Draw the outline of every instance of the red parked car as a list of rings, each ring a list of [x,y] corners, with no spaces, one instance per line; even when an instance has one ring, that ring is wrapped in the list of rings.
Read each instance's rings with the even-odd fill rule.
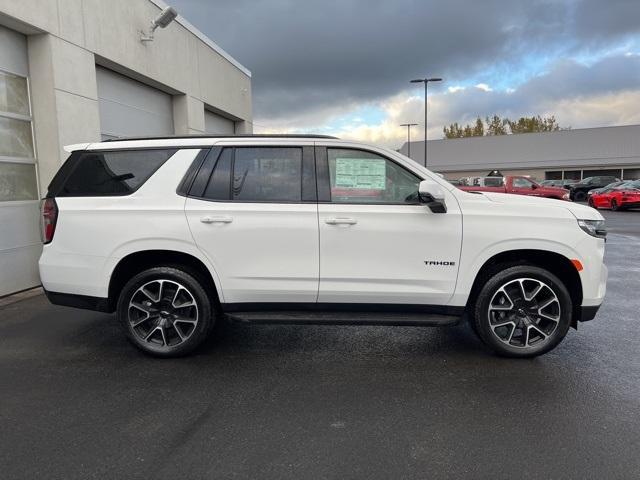
[[[458,186],[461,190],[469,191],[505,193],[552,198],[563,200],[569,200],[569,191],[563,188],[542,186],[529,178],[522,176],[506,176],[502,177],[474,177],[466,180],[466,184]]]
[[[613,211],[631,208],[640,208],[640,180],[636,180],[611,189],[608,189],[602,192],[591,195],[589,199],[589,205],[595,208],[609,208]]]

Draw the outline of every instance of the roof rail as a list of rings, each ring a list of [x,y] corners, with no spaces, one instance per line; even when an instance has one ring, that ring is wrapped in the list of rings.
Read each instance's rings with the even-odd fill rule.
[[[204,138],[306,138],[329,139],[338,139],[338,137],[326,135],[310,134],[233,134],[229,135],[215,134],[188,134],[186,135],[171,135],[149,136],[139,136],[112,138],[103,140],[103,142],[129,141],[134,140],[154,140],[177,139]]]

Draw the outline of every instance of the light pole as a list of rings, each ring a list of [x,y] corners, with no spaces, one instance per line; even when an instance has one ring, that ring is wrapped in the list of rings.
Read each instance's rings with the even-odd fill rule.
[[[415,79],[410,81],[410,83],[424,83],[425,94],[424,99],[424,113],[425,117],[424,128],[424,165],[426,168],[428,164],[427,159],[427,130],[428,126],[427,119],[427,87],[429,82],[438,82],[442,81],[442,78],[433,77],[435,78],[431,78]]]
[[[412,126],[416,126],[419,124],[415,123],[405,123],[407,124],[402,124],[399,126],[406,126],[407,128],[407,148],[408,148],[407,152],[407,156],[411,159],[410,150],[410,130]]]

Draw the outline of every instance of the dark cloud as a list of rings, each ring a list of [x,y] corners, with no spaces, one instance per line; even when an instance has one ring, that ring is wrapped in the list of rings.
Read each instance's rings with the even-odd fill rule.
[[[583,0],[578,3],[575,13],[574,26],[577,36],[582,40],[589,43],[596,43],[602,40],[606,40],[611,37],[618,37],[628,34],[637,33],[639,29],[640,13],[640,2],[636,0]]]
[[[408,79],[427,74],[459,79],[475,75],[498,64],[517,65],[524,56],[558,53],[567,54],[603,48],[639,31],[640,0],[570,0],[563,2],[552,0],[507,1],[503,0],[463,0],[433,1],[407,0],[382,1],[366,0],[224,0],[215,2],[204,0],[172,0],[183,15],[253,72],[255,115],[261,118],[275,118],[352,102],[373,101],[392,95],[407,88]]]

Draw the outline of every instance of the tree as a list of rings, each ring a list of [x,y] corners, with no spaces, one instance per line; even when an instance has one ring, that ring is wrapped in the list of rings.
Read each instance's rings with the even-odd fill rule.
[[[483,122],[479,116],[476,121],[476,125],[473,129],[473,136],[484,136],[485,132],[484,126]]]
[[[450,127],[445,126],[443,130],[445,138],[461,138],[479,136],[484,136],[484,125],[480,117],[478,117],[474,125],[467,125],[462,127],[456,122],[448,126]]]
[[[558,123],[553,115],[546,117],[541,117],[540,115],[528,117],[521,117],[516,120],[512,120],[508,118],[501,118],[498,114],[491,117],[485,117],[484,123],[480,117],[476,119],[475,124],[469,124],[462,126],[456,122],[444,127],[443,130],[445,138],[461,138],[481,136],[492,136],[523,133],[540,132],[546,132],[571,129],[568,127],[561,127]]]
[[[456,122],[452,124],[449,127],[445,126],[443,130],[446,139],[447,138],[459,138],[463,137],[463,131],[459,124]]]
[[[502,119],[498,115],[494,115],[492,118],[486,117],[487,131],[487,136],[505,135],[509,133],[508,132],[506,127],[507,121]]]
[[[515,121],[507,120],[510,129],[512,134],[519,133],[544,132],[563,130],[558,124],[554,116],[544,117],[539,116],[526,117],[522,117]]]

